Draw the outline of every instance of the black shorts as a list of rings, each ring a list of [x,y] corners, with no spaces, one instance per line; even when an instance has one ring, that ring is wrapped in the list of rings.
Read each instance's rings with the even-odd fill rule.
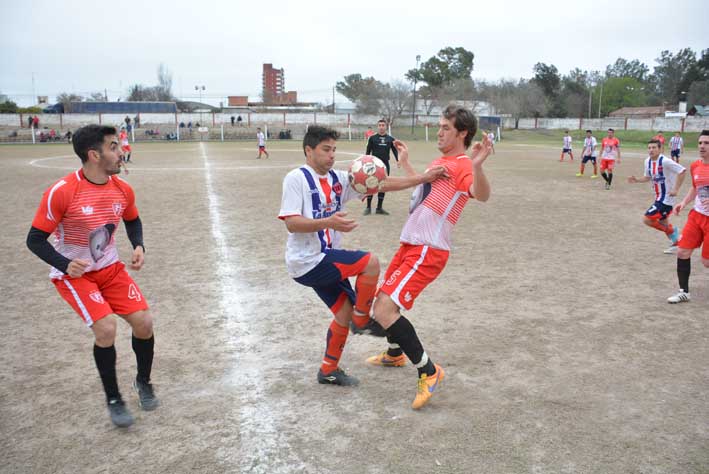
[[[676,149],[671,151],[671,158],[679,158],[680,156],[680,149]]]
[[[582,162],[584,164],[588,162],[588,161],[592,161],[595,165],[598,159],[594,156],[590,156],[590,155],[588,156],[584,156]]]
[[[645,216],[653,220],[663,220],[667,218],[671,213],[674,207],[665,204],[660,201],[655,201],[651,207],[645,212]]]
[[[563,148],[562,151],[562,153],[571,153],[572,151],[572,149],[570,148]]]

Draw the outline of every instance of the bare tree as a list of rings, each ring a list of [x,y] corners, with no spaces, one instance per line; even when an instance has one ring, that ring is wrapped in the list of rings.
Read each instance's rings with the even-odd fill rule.
[[[393,125],[396,119],[402,116],[403,113],[411,107],[412,92],[408,83],[401,80],[393,80],[392,82],[381,87],[380,97],[380,110],[383,116]]]

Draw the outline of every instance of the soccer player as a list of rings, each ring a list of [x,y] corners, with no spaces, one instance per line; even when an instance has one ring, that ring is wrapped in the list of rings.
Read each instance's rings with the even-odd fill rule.
[[[109,316],[115,312],[132,327],[132,345],[137,361],[137,376],[133,383],[143,410],[153,410],[159,405],[150,380],[154,349],[154,341],[152,317],[144,296],[119,259],[115,239],[115,232],[123,219],[133,250],[130,267],[134,270],[140,270],[144,263],[144,249],[141,223],[132,188],[116,176],[121,171],[122,155],[114,127],[90,125],[78,129],[73,136],[73,147],[83,166],[56,182],[44,193],[27,238],[27,247],[51,267],[50,277],[60,295],[79,315],[96,336],[93,351],[95,362],[105,391],[110,417],[115,425],[124,427],[133,424],[133,417],[125,406],[117,385],[115,340],[116,334],[116,320]],[[53,246],[46,240],[53,232],[55,237]]]
[[[334,316],[327,333],[325,354],[317,376],[318,383],[348,386],[357,385],[359,380],[347,374],[338,366],[348,335],[348,326],[353,323],[353,332],[384,337],[384,330],[369,315],[378,280],[380,269],[378,259],[367,251],[340,249],[342,234],[354,230],[358,224],[352,219],[348,218],[343,206],[347,201],[363,197],[350,186],[347,171],[333,170],[338,132],[319,125],[309,127],[303,140],[303,148],[306,159],[305,165],[288,173],[284,179],[281,209],[278,218],[284,220],[288,233],[285,258],[289,275],[298,283],[313,288],[322,301],[326,304]],[[381,184],[381,190],[396,191],[432,181],[445,174],[445,169],[438,165],[422,175],[389,178]],[[348,277],[356,277],[355,292],[350,285]]]
[[[130,162],[132,150],[130,143],[129,144],[128,134],[125,127],[121,127],[120,134],[119,132],[119,137],[121,148],[122,154],[122,158],[124,162]]]
[[[678,293],[668,298],[668,303],[678,303],[690,301],[689,280],[691,266],[690,261],[693,250],[702,246],[702,262],[705,268],[709,268],[709,130],[703,130],[699,136],[698,145],[700,158],[690,165],[690,175],[692,179],[692,187],[680,203],[676,207],[674,212],[678,215],[688,205],[690,201],[694,200],[694,207],[690,212],[678,244],[677,259],[677,272],[680,289]]]
[[[613,176],[613,170],[616,163],[621,164],[620,142],[619,139],[614,136],[614,129],[608,128],[607,137],[603,138],[602,142],[601,163],[600,167],[601,171],[601,175],[606,182],[605,189],[609,190],[611,187]]]
[[[669,219],[675,200],[684,180],[686,169],[660,153],[661,143],[654,139],[648,142],[648,156],[644,163],[644,177],[638,178],[631,176],[627,179],[628,183],[652,182],[655,197],[654,202],[646,211],[643,220],[644,224],[664,233],[672,243],[671,247],[664,251],[664,253],[676,253],[679,234],[679,228],[670,224]]]
[[[366,141],[368,141],[370,137],[374,135],[375,133],[372,129],[372,128],[370,125],[364,135]]]
[[[582,156],[582,162],[580,166],[580,171],[575,175],[578,177],[583,177],[585,170],[585,164],[590,161],[592,161],[594,170],[591,176],[592,180],[597,178],[597,140],[593,135],[591,130],[586,130],[586,137],[584,141]]]
[[[653,138],[653,140],[658,140],[661,144],[661,148],[660,152],[663,153],[664,153],[664,145],[666,140],[664,136],[662,131],[658,131],[658,132]]]
[[[485,135],[483,144],[478,143],[473,148],[472,159],[464,153],[470,146],[477,129],[477,118],[467,109],[451,104],[444,111],[439,121],[438,148],[442,156],[434,160],[430,166],[444,166],[450,178],[435,181],[429,185],[421,185],[417,187],[412,198],[410,215],[402,230],[399,249],[390,262],[374,305],[374,318],[387,330],[388,350],[367,359],[368,363],[380,366],[397,367],[405,365],[404,354],[418,370],[417,394],[412,404],[412,409],[419,409],[427,403],[445,375],[444,370],[432,361],[425,351],[411,322],[401,314],[401,310],[410,310],[419,294],[442,272],[447,262],[451,245],[451,233],[469,197],[485,202],[490,197],[490,185],[483,171],[483,163],[492,151],[489,139]],[[411,176],[416,174],[408,160],[408,149],[404,143],[397,141],[401,163],[407,175]]]
[[[490,143],[492,147],[492,154],[495,154],[494,144],[495,140],[495,135],[493,131],[489,130],[487,132],[487,136]]]
[[[671,155],[671,159],[678,163],[681,154],[684,153],[684,148],[683,139],[679,131],[674,133],[676,134],[670,139]]]
[[[261,130],[261,128],[257,128],[258,150],[258,154],[257,159],[261,158],[262,154],[266,154],[266,158],[269,158],[269,154],[266,150],[265,146],[265,142],[266,138],[264,133]]]
[[[378,129],[378,133],[370,136],[368,140],[365,154],[374,156],[380,159],[384,162],[388,176],[390,172],[390,149],[393,153],[398,164],[398,152],[393,144],[395,139],[391,136],[387,134],[387,123],[384,119],[380,119],[377,124]],[[378,200],[375,214],[388,215],[390,214],[382,208],[383,204],[385,193],[380,191],[377,196]],[[364,211],[364,215],[370,215],[373,196],[369,195],[366,200],[366,207]]]
[[[570,157],[570,161],[573,161],[572,144],[572,138],[567,129],[563,138],[563,146],[559,162],[563,162],[564,156],[567,152]]]

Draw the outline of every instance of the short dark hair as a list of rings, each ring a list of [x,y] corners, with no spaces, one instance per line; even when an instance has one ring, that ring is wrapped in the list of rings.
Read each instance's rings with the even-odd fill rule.
[[[309,146],[313,149],[317,147],[322,142],[329,139],[338,140],[340,136],[339,132],[331,128],[318,125],[309,126],[303,140],[303,150],[305,155],[305,148]]]
[[[709,129],[704,129],[700,134],[700,136],[709,136]]]
[[[377,124],[382,123],[386,124],[388,122],[383,118],[381,119],[379,119],[377,123]]]
[[[588,129],[587,131],[586,129],[586,133],[593,133],[592,130]]]
[[[478,120],[471,111],[463,107],[458,106],[454,104],[450,104],[442,111],[442,116],[448,120],[452,120],[456,129],[461,132],[466,131],[468,132],[464,139],[464,145],[466,149],[468,149],[477,132],[478,128]]]
[[[612,128],[608,128],[608,131],[610,131],[614,132],[614,129]]]
[[[74,152],[80,157],[82,164],[88,160],[88,153],[91,149],[100,152],[106,136],[117,135],[116,127],[92,124],[79,128],[73,135],[72,141]]]
[[[653,144],[657,145],[658,148],[661,148],[661,144],[660,140],[654,139],[652,139],[648,141],[648,145]]]

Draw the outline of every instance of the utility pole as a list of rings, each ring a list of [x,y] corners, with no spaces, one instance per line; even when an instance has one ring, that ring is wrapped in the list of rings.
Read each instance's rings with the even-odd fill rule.
[[[600,120],[601,116],[601,110],[603,91],[603,86],[604,84],[605,83],[601,82],[600,94],[599,99],[598,117]]]
[[[332,92],[332,113],[334,114],[336,113],[335,98],[335,88],[333,85]]]
[[[416,57],[416,75],[414,75],[413,101],[412,108],[412,119],[411,132],[413,137],[414,132],[416,112],[416,88],[418,71],[419,67],[419,62],[422,56],[418,55]]]
[[[34,72],[32,72],[32,88],[33,100],[32,105],[34,105],[37,100],[35,85],[35,79]]]

